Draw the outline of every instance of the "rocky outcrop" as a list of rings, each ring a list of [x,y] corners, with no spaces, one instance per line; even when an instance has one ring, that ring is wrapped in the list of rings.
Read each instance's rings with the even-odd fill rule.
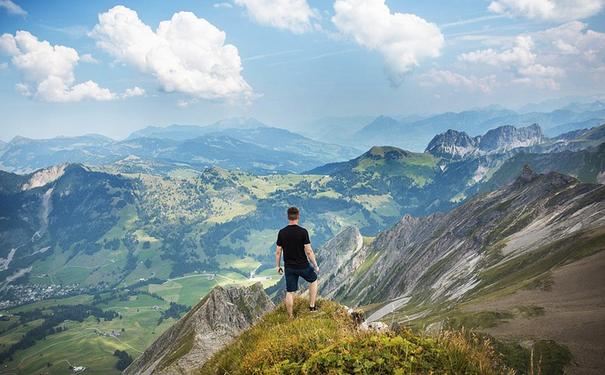
[[[490,130],[479,138],[478,147],[480,151],[488,153],[501,153],[509,151],[516,148],[533,146],[544,142],[546,139],[541,129],[536,123],[527,127],[517,128],[509,125]]]
[[[322,271],[319,280],[319,292],[322,298],[333,298],[339,287],[365,260],[366,254],[362,236],[357,228],[353,227],[347,227],[317,250],[317,259]]]
[[[440,157],[456,159],[465,157],[465,156],[474,154],[477,149],[477,140],[471,137],[463,131],[458,131],[450,129],[444,133],[439,134],[432,139],[426,148],[426,152],[428,152],[435,156]]]
[[[227,287],[217,286],[182,318],[165,332],[139,357],[125,370],[123,374],[186,374],[194,372],[198,369],[216,352],[227,344],[240,333],[255,323],[262,315],[273,309],[274,305],[264,291],[260,282],[248,287],[239,286]]]
[[[536,124],[530,126],[518,128],[509,125],[503,126],[490,130],[483,135],[474,137],[470,137],[467,133],[450,129],[444,133],[439,134],[432,139],[425,151],[435,156],[450,159],[461,159],[473,155],[499,154],[508,152],[518,148],[524,148],[538,145],[544,143],[547,139],[542,132],[541,128]]]

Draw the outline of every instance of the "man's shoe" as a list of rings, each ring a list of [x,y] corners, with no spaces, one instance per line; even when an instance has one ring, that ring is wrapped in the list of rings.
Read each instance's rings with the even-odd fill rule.
[[[309,311],[312,312],[316,312],[318,311],[317,306],[309,306]]]

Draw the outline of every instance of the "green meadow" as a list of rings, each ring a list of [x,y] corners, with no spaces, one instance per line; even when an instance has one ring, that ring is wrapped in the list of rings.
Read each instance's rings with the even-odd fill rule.
[[[97,305],[104,310],[114,310],[122,316],[109,321],[90,317],[82,322],[66,321],[60,325],[68,329],[48,336],[26,349],[17,351],[12,360],[2,364],[1,374],[30,374],[37,373],[64,374],[69,372],[69,365],[87,367],[86,373],[95,374],[120,374],[115,367],[118,358],[112,355],[116,349],[128,352],[134,358],[141,354],[154,340],[177,320],[170,318],[158,324],[162,311],[168,309],[170,301],[190,306],[197,304],[215,285],[241,284],[246,285],[259,281],[266,287],[278,282],[278,278],[273,268],[264,270],[252,278],[243,277],[243,273],[254,271],[260,264],[251,258],[236,259],[224,258],[225,263],[231,262],[231,266],[241,272],[221,271],[214,274],[190,274],[169,280],[161,284],[151,284],[141,288],[142,292],[149,292],[155,295],[141,294],[133,295],[126,298],[115,298]],[[42,323],[42,319],[18,325],[18,319],[13,316],[10,320],[0,322],[0,349],[3,350],[16,342],[28,331]],[[63,305],[88,304],[94,301],[91,295],[81,295],[67,298],[45,300],[0,312],[6,316],[36,309],[47,309],[53,306]]]

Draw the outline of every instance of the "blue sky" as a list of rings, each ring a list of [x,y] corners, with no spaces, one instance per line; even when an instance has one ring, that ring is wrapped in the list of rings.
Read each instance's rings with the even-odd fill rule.
[[[542,0],[445,1],[344,0],[330,1],[280,0],[279,4],[266,0],[198,1],[40,1],[0,0],[0,97],[3,115],[0,121],[0,139],[7,140],[17,135],[39,138],[52,136],[98,133],[118,138],[147,125],[206,124],[225,117],[250,116],[275,126],[298,128],[312,119],[329,116],[430,113],[498,104],[510,107],[565,96],[601,96],[605,81],[605,20],[603,0],[558,1]],[[163,34],[157,27],[163,20],[167,31]]]

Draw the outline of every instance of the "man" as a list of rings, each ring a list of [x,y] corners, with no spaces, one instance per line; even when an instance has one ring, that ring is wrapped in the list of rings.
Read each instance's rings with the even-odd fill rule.
[[[313,312],[317,311],[316,303],[317,291],[318,287],[317,276],[319,270],[313,250],[312,250],[308,233],[306,229],[298,225],[299,219],[299,210],[295,207],[290,207],[287,211],[288,221],[288,225],[280,230],[278,234],[275,259],[276,258],[277,273],[282,274],[284,271],[281,266],[281,256],[283,251],[284,258],[286,289],[285,305],[290,318],[293,318],[293,313],[294,295],[298,288],[298,280],[300,276],[309,283],[309,309]]]

